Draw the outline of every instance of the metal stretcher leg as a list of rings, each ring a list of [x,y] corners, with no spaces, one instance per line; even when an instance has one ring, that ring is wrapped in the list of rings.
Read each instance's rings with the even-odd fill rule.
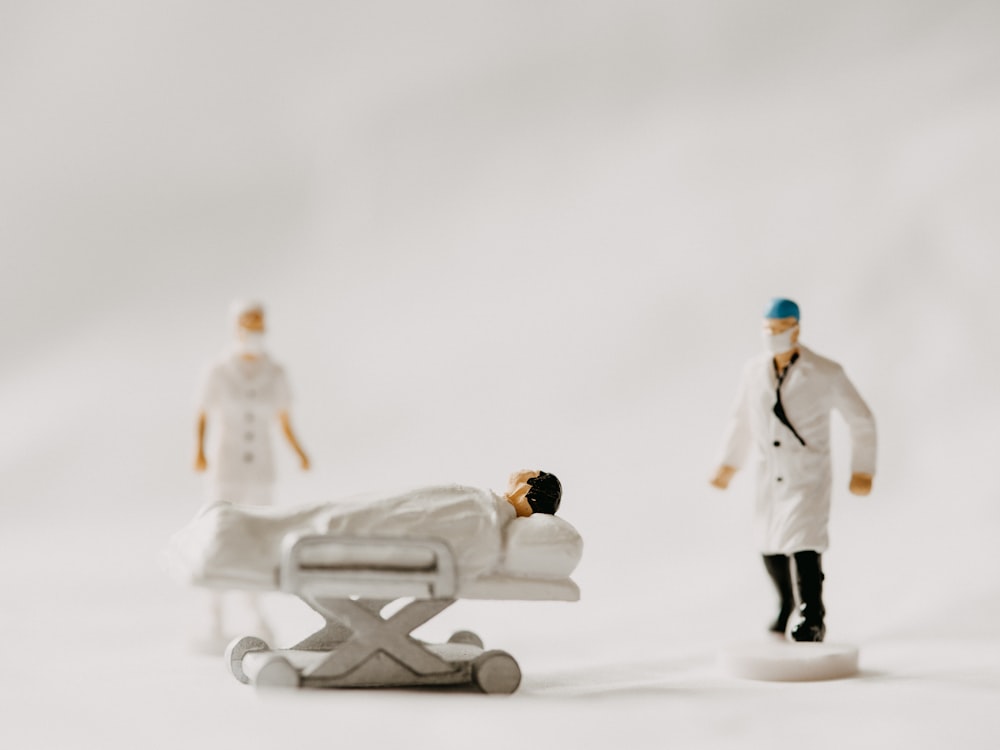
[[[411,631],[429,620],[452,604],[454,600],[414,600],[388,619],[384,619],[377,613],[381,606],[374,612],[361,601],[346,599],[319,599],[309,603],[323,615],[346,626],[352,633],[347,639],[337,644],[328,657],[316,666],[303,671],[303,681],[317,679],[345,677],[381,651],[418,675],[446,674],[456,671],[454,666],[428,651],[423,645],[408,635]]]

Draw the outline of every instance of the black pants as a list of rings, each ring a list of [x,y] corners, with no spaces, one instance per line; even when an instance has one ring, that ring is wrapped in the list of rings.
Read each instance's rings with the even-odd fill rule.
[[[794,553],[797,576],[797,585],[800,603],[800,612],[804,621],[811,625],[822,626],[825,611],[822,600],[822,586],[824,578],[821,566],[821,555],[814,551],[801,551]],[[763,555],[765,566],[779,594],[780,604],[779,614],[771,628],[774,632],[784,633],[790,616],[794,610],[795,604],[790,566],[791,558],[787,555]]]

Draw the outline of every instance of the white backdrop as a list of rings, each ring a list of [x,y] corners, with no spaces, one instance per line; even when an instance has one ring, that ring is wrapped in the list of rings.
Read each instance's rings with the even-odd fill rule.
[[[995,468],[1000,350],[992,296],[999,285],[1000,6],[985,2],[784,3],[780,2],[152,2],[7,2],[0,6],[0,468],[0,558],[5,563],[0,740],[5,747],[263,747],[286,742],[435,747],[454,743],[770,747],[806,736],[811,745],[997,746],[1000,730],[993,711],[1000,688],[1000,489]],[[201,603],[162,574],[158,551],[199,506],[202,480],[192,472],[195,388],[201,370],[226,342],[228,300],[247,294],[268,302],[270,349],[287,366],[295,393],[294,422],[315,469],[303,476],[282,444],[278,496],[285,503],[331,499],[366,490],[449,481],[500,488],[511,469],[540,466],[564,481],[564,514],[585,536],[580,604],[459,603],[428,634],[468,626],[519,657],[526,682],[512,699],[418,693],[306,693],[260,698],[184,645]],[[760,307],[772,295],[790,295],[803,305],[803,341],[842,362],[880,421],[880,465],[872,497],[849,496],[846,433],[837,423],[832,548],[825,558],[830,637],[861,645],[864,674],[854,681],[788,686],[733,682],[713,666],[718,643],[758,635],[772,614],[772,595],[750,535],[751,477],[741,475],[725,495],[708,487],[742,361],[757,351]],[[290,641],[311,623],[295,602],[269,601],[279,633]]]

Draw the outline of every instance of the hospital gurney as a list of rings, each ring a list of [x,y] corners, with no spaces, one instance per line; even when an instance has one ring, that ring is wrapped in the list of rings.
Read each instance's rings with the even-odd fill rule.
[[[276,573],[276,587],[298,596],[325,619],[325,626],[289,649],[272,649],[260,638],[245,637],[234,640],[226,650],[226,660],[232,673],[239,681],[261,687],[383,687],[473,684],[485,693],[513,693],[520,683],[521,671],[513,656],[501,650],[485,650],[480,638],[467,630],[454,633],[446,644],[429,644],[413,638],[410,633],[461,598],[577,601],[580,591],[570,578],[535,578],[496,573],[467,582],[459,581],[451,548],[441,540],[338,536],[318,534],[291,534],[283,540],[281,564]],[[390,603],[402,599],[413,599],[388,617],[381,614]]]

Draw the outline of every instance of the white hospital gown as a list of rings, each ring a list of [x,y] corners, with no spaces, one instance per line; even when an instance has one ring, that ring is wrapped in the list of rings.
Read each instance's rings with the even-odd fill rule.
[[[235,354],[226,354],[211,367],[203,381],[198,406],[208,417],[208,461],[210,500],[240,503],[263,504],[270,501],[270,491],[275,478],[271,429],[278,414],[289,409],[291,400],[290,391],[284,370],[265,353],[249,361]]]

